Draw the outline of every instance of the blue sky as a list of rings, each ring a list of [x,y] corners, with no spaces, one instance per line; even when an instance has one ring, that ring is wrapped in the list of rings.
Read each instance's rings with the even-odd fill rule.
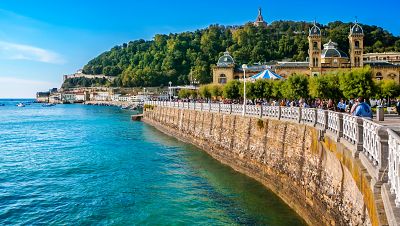
[[[397,12],[400,7],[400,2],[396,0],[382,0],[378,2],[370,0],[358,1],[344,1],[340,0],[332,1],[313,1],[289,0],[285,1],[259,0],[253,0],[241,1],[237,0],[167,1],[155,0],[151,1],[119,0],[108,1],[102,0],[90,1],[74,0],[0,0],[0,98],[13,97],[34,97],[36,91],[60,86],[62,79],[62,75],[72,73],[83,66],[90,59],[118,44],[141,38],[150,39],[157,33],[166,33],[186,31],[206,27],[210,24],[239,25],[255,19],[259,5],[263,8],[264,19],[269,23],[275,20],[316,21],[324,24],[334,20],[353,21],[356,16],[361,23],[381,26],[396,35],[400,35],[400,19]]]

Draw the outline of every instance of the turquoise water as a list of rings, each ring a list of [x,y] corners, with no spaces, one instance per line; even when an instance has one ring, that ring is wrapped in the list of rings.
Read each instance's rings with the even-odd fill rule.
[[[279,199],[257,182],[224,166],[193,146],[180,142],[173,138],[164,135],[146,124],[130,121],[130,112],[111,107],[72,105],[59,105],[45,109],[38,104],[33,104],[21,109],[15,106],[16,102],[0,100],[5,106],[0,106],[0,225],[144,225],[304,225],[303,221]]]

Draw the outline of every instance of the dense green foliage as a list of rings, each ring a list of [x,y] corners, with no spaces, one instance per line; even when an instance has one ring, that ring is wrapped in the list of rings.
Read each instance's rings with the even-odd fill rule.
[[[400,85],[392,80],[387,80],[380,82],[373,82],[371,75],[371,68],[365,67],[345,72],[341,72],[337,74],[328,74],[310,78],[305,75],[295,75],[291,76],[286,80],[259,80],[246,82],[246,99],[261,99],[268,100],[273,99],[277,100],[282,99],[295,100],[312,98],[329,99],[338,100],[342,98],[347,99],[351,99],[359,97],[372,98],[392,98],[400,95]],[[212,98],[217,99],[221,97],[228,99],[242,99],[244,91],[244,83],[237,80],[232,80],[223,86],[210,84],[201,86],[199,90],[200,96],[207,99]],[[212,91],[214,89],[217,91]]]
[[[110,85],[114,86],[135,87],[167,85],[170,80],[175,85],[187,84],[195,79],[202,84],[211,82],[211,66],[216,63],[218,59],[225,50],[229,50],[235,59],[238,65],[245,63],[251,64],[259,62],[264,62],[289,58],[293,60],[306,60],[308,48],[307,34],[311,24],[305,22],[277,21],[270,24],[267,28],[261,27],[254,27],[251,23],[240,27],[228,27],[213,25],[205,29],[168,35],[157,35],[151,41],[139,40],[133,41],[117,46],[93,59],[84,68],[84,72],[88,74],[102,74],[119,77]],[[363,25],[365,33],[365,52],[400,51],[400,38],[395,36],[379,27]],[[320,25],[326,42],[331,39],[339,44],[339,48],[347,53],[348,47],[348,34],[351,23],[345,23],[336,21],[325,25]]]
[[[62,88],[67,89],[67,88],[82,87],[99,87],[108,86],[112,83],[105,78],[92,78],[94,79],[82,77],[77,77],[79,78],[72,78],[66,79],[62,85]]]
[[[354,69],[348,72],[343,72],[339,73],[339,78],[340,90],[342,91],[344,98],[349,99],[359,97],[363,97],[368,98],[373,97],[373,95],[376,91],[376,86],[372,79],[372,70],[368,67],[363,67],[365,68]]]
[[[342,97],[342,93],[339,87],[339,77],[333,74],[329,74],[327,75],[314,77],[310,78],[309,83],[309,92],[310,96],[314,98],[329,99],[334,99],[336,100]]]

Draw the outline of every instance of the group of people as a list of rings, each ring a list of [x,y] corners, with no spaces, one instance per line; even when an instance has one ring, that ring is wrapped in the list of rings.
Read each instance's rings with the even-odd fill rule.
[[[352,100],[346,101],[341,99],[336,105],[332,99],[326,100],[316,99],[312,101],[308,104],[304,99],[296,100],[286,100],[276,101],[274,100],[270,102],[263,102],[260,104],[274,106],[294,107],[313,108],[317,108],[327,110],[350,113],[352,115],[372,119],[372,110],[370,105],[366,103],[365,99],[362,97]]]

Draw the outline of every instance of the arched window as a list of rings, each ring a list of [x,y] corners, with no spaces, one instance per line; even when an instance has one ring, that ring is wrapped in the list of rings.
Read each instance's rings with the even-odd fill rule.
[[[397,77],[397,75],[393,73],[392,73],[387,76],[393,80],[395,80]]]
[[[313,49],[316,50],[318,49],[318,43],[317,42],[313,42]]]
[[[355,41],[355,45],[354,43],[355,47],[356,48],[360,48],[360,42],[359,41]]]
[[[381,72],[377,72],[375,76],[377,80],[382,80],[383,78],[383,77]]]
[[[218,79],[218,83],[222,84],[226,84],[227,83],[227,79],[225,74],[220,74]]]

